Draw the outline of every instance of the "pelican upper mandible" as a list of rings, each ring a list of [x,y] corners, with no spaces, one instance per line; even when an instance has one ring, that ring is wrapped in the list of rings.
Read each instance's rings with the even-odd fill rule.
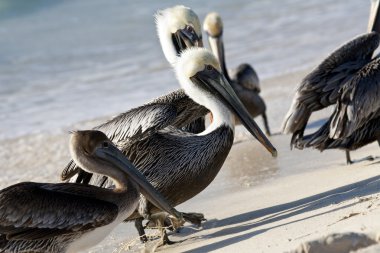
[[[363,35],[359,36],[348,42],[336,50],[329,56],[315,69],[303,79],[301,83],[298,87],[291,106],[284,120],[283,129],[284,133],[292,133],[291,146],[295,145],[296,148],[313,147],[321,150],[335,148],[345,149],[346,153],[346,163],[351,165],[352,161],[350,157],[349,150],[354,150],[376,140],[377,132],[375,128],[376,124],[372,123],[373,118],[367,118],[367,127],[363,126],[358,118],[354,118],[352,109],[354,105],[350,105],[348,112],[346,106],[350,101],[355,100],[358,105],[363,106],[372,97],[371,104],[372,110],[377,106],[370,93],[377,84],[377,69],[379,57],[372,58],[374,52],[379,45],[380,39],[379,30],[379,1],[374,1],[371,10],[369,25],[369,32]],[[320,110],[332,104],[336,105],[335,111],[328,121],[317,131],[311,135],[303,136],[308,120],[312,112]],[[348,132],[347,124],[352,126]]]
[[[45,183],[24,182],[10,186],[0,191],[0,251],[9,253],[24,252],[49,252],[53,253],[72,252],[77,252],[94,246],[106,237],[114,227],[132,214],[138,205],[140,192],[155,205],[181,219],[181,214],[173,208],[153,187],[101,131],[77,131],[72,134],[70,144],[70,151],[73,158],[84,170],[105,175],[112,179],[115,185],[115,189],[107,189],[89,185],[66,183],[55,184]]]
[[[193,47],[184,51],[176,64],[175,68],[178,80],[189,97],[212,112],[213,116],[213,121],[206,130],[198,134],[193,134],[181,131],[175,128],[170,128],[152,133],[141,138],[138,135],[118,144],[120,149],[143,174],[152,185],[168,199],[174,206],[190,199],[206,188],[213,180],[222,166],[232,146],[234,137],[234,113],[240,119],[242,123],[263,146],[275,156],[278,153],[256,124],[240,101],[230,85],[223,75],[218,62],[211,52],[203,48],[197,48]],[[137,212],[128,219],[138,219],[160,211],[148,202],[142,200],[138,209],[141,213]],[[109,185],[108,180],[101,177],[93,177],[93,183]],[[184,218],[192,219],[184,215]]]
[[[266,106],[264,101],[259,94],[260,90],[259,79],[254,69],[248,64],[241,64],[235,69],[231,71],[232,76],[231,78],[226,66],[223,39],[223,23],[219,14],[215,12],[211,12],[206,17],[204,21],[203,27],[208,37],[210,46],[214,54],[218,59],[221,65],[222,71],[226,78],[231,84],[240,99],[253,117],[260,115],[262,115],[265,128],[267,134],[270,135],[270,131],[266,113]]]

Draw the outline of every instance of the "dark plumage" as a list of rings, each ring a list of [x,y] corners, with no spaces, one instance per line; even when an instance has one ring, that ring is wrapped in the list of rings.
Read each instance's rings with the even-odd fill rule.
[[[244,64],[240,64],[237,68],[230,71],[231,80],[240,86],[245,88],[249,90],[256,91],[254,92],[260,93],[261,91],[259,78],[256,72],[251,65],[250,65],[246,63],[242,63]]]
[[[107,138],[104,133],[97,131],[79,131],[72,134],[70,145],[70,149],[73,157],[85,170],[109,176],[113,180],[115,185],[114,189],[106,189],[90,185],[67,183],[54,184],[26,182],[13,185],[0,191],[0,252],[14,253],[19,252],[76,252],[93,246],[105,238],[114,227],[131,215],[138,205],[140,194],[139,190],[142,189],[147,198],[161,208],[179,218],[181,214],[171,207],[162,197],[131,164],[125,157]]]
[[[312,112],[317,111],[336,103],[339,97],[339,92],[342,86],[346,83],[362,68],[371,61],[372,55],[379,44],[380,38],[379,34],[375,32],[371,32],[360,36],[345,44],[336,50],[321,63],[320,65],[304,78],[298,87],[290,109],[284,121],[283,128],[284,133],[293,133],[291,146],[297,138],[302,138],[305,127]]]
[[[379,67],[379,57],[372,58],[380,40],[379,29],[379,1],[372,1],[368,30],[370,32],[360,36],[347,43],[335,51],[312,72],[304,78],[298,88],[291,107],[284,121],[283,128],[284,133],[292,133],[291,145],[301,149],[305,147],[313,147],[322,151],[326,149],[338,148],[346,150],[346,160],[348,164],[352,163],[349,152],[377,140],[379,136],[376,123],[380,116],[379,83],[380,72]],[[302,137],[310,114],[335,103],[335,111],[327,122],[315,133]]]
[[[108,194],[104,191],[111,191],[99,187],[73,184],[50,184],[26,182],[11,186],[0,191],[0,201],[2,208],[0,208],[0,252],[66,252],[68,246],[84,234],[93,230],[98,227],[109,224],[115,220],[119,211],[119,206],[107,200]],[[135,203],[138,197],[138,192],[131,192],[130,198],[134,195]],[[104,196],[104,200],[96,198],[97,195]]]
[[[360,128],[356,130],[349,136],[345,138],[339,139],[335,139],[329,138],[329,133],[330,121],[326,122],[319,130],[312,134],[304,136],[302,139],[297,139],[295,143],[295,147],[299,149],[307,148],[311,147],[320,150],[321,152],[328,149],[339,149],[351,151],[355,150],[371,143],[380,139],[380,126],[379,122],[380,118],[375,118],[364,125]]]
[[[319,130],[312,134],[299,138],[295,142],[295,146],[300,149],[307,147],[312,147],[322,151],[326,149],[343,149],[347,151],[355,150],[375,141],[380,139],[380,104],[379,100],[380,92],[380,58],[375,58],[355,74],[348,82],[344,84],[339,92],[339,96],[335,110],[330,118]],[[351,163],[349,157],[347,163]]]
[[[190,98],[185,93],[181,88],[168,94],[160,97],[142,106],[130,110],[117,116],[111,120],[94,128],[104,132],[116,145],[120,146],[129,141],[142,140],[169,126],[191,130],[196,133],[201,132],[204,127],[201,123],[203,116],[210,112],[206,108],[196,103]],[[67,180],[79,172],[79,168],[71,160],[61,174],[61,180]],[[83,178],[87,173],[81,173],[80,183],[83,179],[85,182],[89,179]]]
[[[380,111],[380,58],[377,57],[361,69],[351,80],[344,84],[340,91],[340,96],[337,102],[335,111],[332,117],[330,127],[330,137],[336,139],[344,138],[350,136],[355,131],[373,119],[379,117]]]

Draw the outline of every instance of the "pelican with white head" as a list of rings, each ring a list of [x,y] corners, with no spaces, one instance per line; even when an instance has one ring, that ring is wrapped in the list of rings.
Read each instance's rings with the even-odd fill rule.
[[[191,9],[182,5],[180,5],[158,11],[155,16],[157,30],[162,49],[168,62],[173,65],[182,51],[187,48],[192,46],[203,47],[201,26],[197,14]]]

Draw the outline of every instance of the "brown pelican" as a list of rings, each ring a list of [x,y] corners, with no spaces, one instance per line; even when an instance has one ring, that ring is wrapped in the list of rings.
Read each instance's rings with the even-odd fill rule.
[[[179,89],[168,94],[155,99],[148,103],[140,107],[135,108],[119,115],[113,119],[94,128],[105,132],[113,142],[117,143],[133,138],[141,138],[170,126],[181,128],[198,126],[204,130],[204,121],[202,127],[198,120],[195,125],[193,122],[207,114],[208,110],[195,102],[187,96],[183,89]],[[194,46],[199,45],[203,45],[199,20],[196,15],[190,8],[183,6],[176,6],[157,12],[155,16],[157,29],[161,46],[168,62],[174,64],[179,54],[190,45]],[[66,180],[78,172],[78,168],[74,165],[69,164],[62,174],[62,180]],[[165,120],[159,119],[163,115],[167,115]]]
[[[341,148],[346,150],[346,159],[348,164],[352,163],[349,152],[371,142],[374,136],[370,137],[365,132],[357,119],[352,118],[352,105],[349,106],[349,111],[347,111],[347,103],[354,98],[365,101],[364,90],[372,86],[377,73],[378,58],[372,59],[373,54],[380,42],[380,36],[378,33],[378,0],[372,7],[369,30],[373,32],[362,35],[345,44],[336,50],[327,58],[314,70],[304,78],[298,88],[290,109],[285,119],[283,126],[284,133],[292,133],[291,146],[295,145],[297,148],[310,147],[314,147],[320,150],[331,148]],[[315,133],[304,137],[303,133],[306,127],[307,122],[312,112],[325,108],[336,103],[336,109],[330,120]],[[367,123],[371,126],[367,130],[371,129],[375,132],[372,122]],[[351,124],[350,130],[345,128],[346,124]],[[359,90],[363,93],[358,94]]]
[[[160,97],[140,107],[134,108],[95,128],[104,131],[111,140],[117,144],[123,146],[123,143],[131,139],[138,140],[142,140],[153,134],[170,126],[182,129],[190,132],[197,133],[202,132],[205,128],[204,117],[209,111],[189,98],[183,90],[180,89]],[[170,63],[174,64],[180,52],[188,46],[202,46],[201,26],[196,14],[189,8],[182,6],[177,6],[157,12],[155,16],[157,29],[161,46],[165,56]],[[72,160],[63,171],[61,176],[62,180],[67,180],[77,174],[76,182],[88,184],[92,175],[78,168]],[[203,219],[203,215],[192,213],[193,217],[186,221],[195,222],[198,226]],[[144,234],[142,227],[141,220],[135,220],[140,234]],[[143,241],[146,237],[141,237]]]
[[[266,114],[266,106],[264,101],[259,94],[260,90],[259,79],[254,69],[248,64],[240,64],[235,70],[231,71],[232,77],[229,74],[226,65],[225,59],[223,37],[222,39],[223,31],[223,25],[222,20],[219,14],[213,11],[206,16],[203,27],[208,37],[210,46],[213,52],[218,59],[220,63],[223,73],[237,94],[240,99],[253,117],[260,115],[262,115],[263,120],[266,132],[266,134],[270,135],[270,131]]]
[[[138,205],[140,190],[151,203],[181,219],[181,214],[173,208],[166,201],[101,131],[77,131],[72,134],[70,144],[70,151],[74,161],[87,171],[105,175],[112,179],[115,185],[115,189],[107,189],[89,185],[69,183],[62,183],[58,184],[26,182],[13,185],[0,191],[0,252],[76,252],[93,246],[105,238],[113,228],[133,213]]]
[[[173,66],[181,52],[184,49],[195,46],[202,47],[203,45],[201,27],[199,19],[195,12],[189,8],[181,5],[177,5],[157,12],[155,16],[157,31],[162,50],[168,62]],[[182,90],[179,90],[164,96],[160,99],[172,104],[175,104],[172,102],[179,102],[184,105],[186,105],[187,115],[188,124],[179,126],[181,129],[193,133],[197,133],[202,132],[205,128],[205,123],[204,116],[208,111],[193,102],[187,96]],[[176,100],[167,101],[166,100],[174,95]],[[193,116],[190,117],[190,112]]]
[[[242,104],[221,71],[217,59],[207,49],[194,47],[185,51],[177,62],[175,68],[178,79],[182,87],[192,99],[210,110],[213,115],[213,121],[204,132],[197,134],[184,132],[172,127],[143,135],[138,134],[118,143],[120,149],[143,174],[152,185],[159,191],[175,206],[192,198],[206,188],[213,180],[219,171],[225,160],[233,143],[234,133],[234,113],[239,117],[242,123],[251,133],[257,139],[275,156],[277,152],[270,142],[261,131]],[[137,212],[128,219],[137,219],[141,223],[141,217],[151,215],[159,210],[142,198],[138,210],[145,210],[145,215]],[[150,118],[154,116],[157,124],[171,120],[170,114],[150,115],[145,112],[135,118],[139,119]],[[109,186],[110,182],[102,177],[94,177],[93,183]],[[140,235],[144,233],[141,224],[136,224],[139,230]],[[186,219],[198,219],[191,216]],[[143,111],[144,105],[139,110]]]

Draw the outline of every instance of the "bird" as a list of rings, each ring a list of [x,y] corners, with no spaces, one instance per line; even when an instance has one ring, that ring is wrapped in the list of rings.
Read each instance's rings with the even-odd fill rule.
[[[73,131],[70,140],[70,152],[74,160],[83,169],[90,172],[105,175],[112,179],[115,186],[112,190],[89,185],[70,183],[47,183],[23,182],[8,187],[0,191],[0,251],[9,253],[16,252],[50,252],[54,253],[69,252],[77,252],[94,246],[102,240],[120,223],[134,212],[137,206],[141,193],[154,204],[181,220],[181,213],[171,206],[113,144],[103,132],[93,130]]]
[[[243,124],[250,132],[274,157],[278,154],[276,150],[251,117],[222,73],[218,62],[211,52],[203,48],[193,47],[185,50],[177,61],[175,68],[177,79],[189,97],[212,112],[213,120],[206,130],[198,134],[189,133],[174,127],[169,127],[144,136],[132,136],[127,140],[118,143],[118,146],[154,187],[165,196],[174,207],[190,199],[205,189],[213,180],[222,166],[233,144],[234,132],[234,113],[238,116]],[[153,206],[142,198],[138,210],[145,210],[145,215],[137,212],[128,219],[134,221],[141,237],[145,234],[141,224],[142,218],[159,211]],[[92,184],[110,186],[108,179],[97,176],[92,178]],[[163,115],[159,119],[165,122],[170,121],[167,115]],[[198,219],[190,215],[184,215],[184,219]],[[133,119],[130,124],[135,124]],[[144,116],[150,118],[149,114]]]
[[[156,27],[158,36],[165,57],[170,64],[174,66],[181,52],[186,48],[195,46],[198,47],[203,47],[202,33],[199,19],[196,13],[191,8],[181,5],[177,5],[172,7],[157,11],[155,15]]]
[[[380,58],[376,57],[356,73],[357,74],[344,84],[340,90],[338,99],[335,110],[327,122],[319,129],[313,133],[296,140],[295,146],[300,149],[307,147],[312,147],[321,151],[328,149],[342,149],[346,151],[346,161],[348,165],[353,163],[350,156],[349,151],[355,150],[373,142],[380,140],[380,104],[377,94],[380,94]],[[374,160],[371,155],[360,160]]]
[[[291,146],[301,149],[305,147],[313,147],[320,150],[335,148],[344,149],[346,152],[346,160],[347,164],[353,163],[350,157],[349,151],[354,150],[367,144],[375,137],[368,136],[370,130],[375,132],[373,123],[366,122],[371,126],[366,130],[366,128],[361,128],[358,118],[354,119],[345,113],[351,113],[352,104],[348,108],[346,104],[354,97],[362,106],[364,101],[373,96],[363,89],[370,89],[376,82],[375,78],[377,74],[378,57],[373,57],[374,52],[377,48],[380,41],[380,37],[378,27],[378,1],[376,1],[375,7],[371,8],[372,11],[370,17],[368,33],[356,37],[337,49],[309,74],[303,79],[298,87],[290,108],[285,118],[283,125],[283,133],[292,133]],[[328,121],[316,132],[304,137],[304,132],[309,118],[312,112],[320,110],[331,105],[335,105],[335,111]],[[350,124],[350,130],[342,128]],[[364,100],[359,102],[358,99]]]
[[[94,128],[105,132],[110,139],[116,143],[132,138],[142,138],[164,128],[171,126],[183,129],[188,129],[195,133],[202,132],[205,128],[203,118],[209,111],[189,98],[183,89],[179,89],[159,97],[141,106],[120,114],[112,119]],[[199,45],[203,45],[200,22],[197,16],[192,9],[180,5],[158,11],[155,16],[157,31],[160,43],[166,59],[170,64],[174,64],[179,54],[189,45],[194,46]],[[69,163],[61,175],[61,179],[64,181],[78,173],[78,167]],[[82,180],[87,181],[85,172],[78,181]],[[184,34],[193,34],[186,37]]]
[[[191,8],[181,5],[176,5],[176,6],[157,11],[155,17],[157,32],[162,50],[167,61],[173,66],[181,52],[183,50],[189,47],[203,47],[202,33],[199,19],[196,13]],[[182,130],[193,133],[197,133],[202,132],[205,128],[205,120],[204,116],[208,113],[204,108],[199,109],[199,105],[196,105],[190,102],[186,104],[186,110],[193,113],[196,117],[194,120],[185,125],[181,126]],[[174,96],[181,100],[182,96],[184,100],[190,101],[182,90],[176,90]],[[166,96],[164,96],[164,102],[166,102]],[[170,93],[169,96],[174,94]]]
[[[95,127],[94,129],[104,131],[113,142],[120,145],[131,140],[142,140],[161,130],[170,127],[178,128],[191,133],[199,133],[205,130],[205,121],[204,117],[209,111],[204,107],[194,102],[181,88],[153,100],[139,107],[130,110],[115,117],[111,120]],[[202,38],[202,34],[200,22],[195,12],[190,8],[180,5],[158,11],[155,15],[156,26],[159,39],[164,55],[168,62],[173,66],[180,53],[189,46],[203,46]],[[73,181],[80,183],[88,184],[91,179],[92,174],[82,170],[76,165],[74,161],[70,161],[61,174],[61,181]],[[191,218],[185,216],[188,222],[194,223],[199,226],[204,219],[203,214],[191,213]],[[136,225],[142,241],[146,241],[141,222],[136,219]],[[76,180],[70,178],[77,174]]]
[[[263,99],[259,94],[261,90],[258,75],[251,65],[245,63],[241,64],[235,69],[229,72],[227,69],[225,60],[223,36],[223,24],[221,16],[215,12],[211,12],[206,17],[204,21],[203,28],[208,37],[208,40],[212,51],[219,61],[224,75],[230,83],[240,99],[253,117],[262,115],[265,131],[267,135],[271,135],[266,113],[266,105]],[[237,123],[240,123],[237,118]]]

